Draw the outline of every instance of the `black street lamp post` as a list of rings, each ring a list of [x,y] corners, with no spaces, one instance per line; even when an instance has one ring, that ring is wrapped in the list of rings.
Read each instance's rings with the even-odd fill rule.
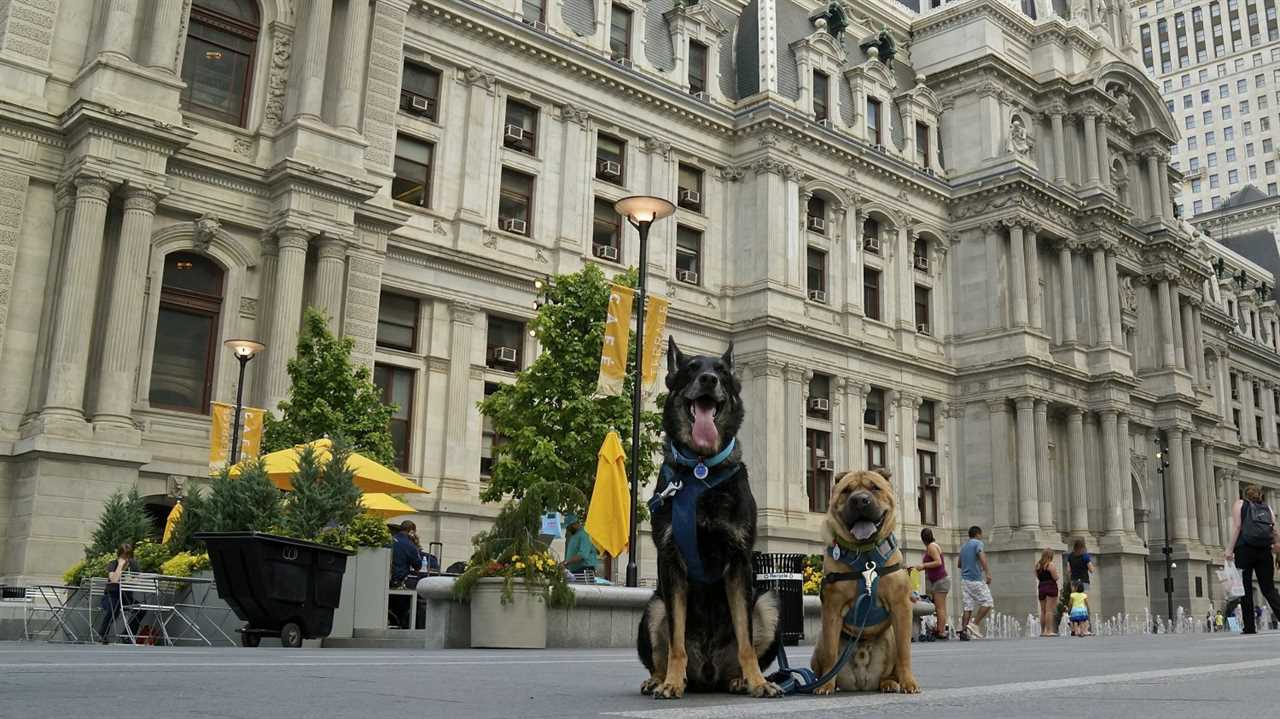
[[[238,463],[240,451],[240,435],[243,406],[243,394],[246,365],[255,355],[265,349],[264,345],[256,341],[243,339],[234,339],[224,342],[225,346],[232,350],[239,363],[239,371],[236,401],[233,418],[232,434],[229,452],[229,467],[234,466]]]
[[[1162,553],[1164,557],[1165,570],[1164,589],[1166,594],[1168,616],[1171,622],[1174,614],[1173,597],[1173,575],[1172,548],[1170,544],[1169,511],[1167,487],[1168,449],[1158,433],[1155,440],[1157,450],[1156,457],[1157,461],[1156,470],[1161,477],[1163,526],[1164,524]]]
[[[674,214],[675,206],[667,200],[650,196],[631,196],[616,202],[615,208],[639,233],[638,274],[636,300],[634,371],[632,390],[632,432],[630,458],[630,518],[626,575],[626,587],[638,587],[637,541],[638,533],[638,490],[640,467],[640,421],[642,405],[642,390],[644,338],[644,318],[646,306],[646,295],[648,236],[652,222]]]

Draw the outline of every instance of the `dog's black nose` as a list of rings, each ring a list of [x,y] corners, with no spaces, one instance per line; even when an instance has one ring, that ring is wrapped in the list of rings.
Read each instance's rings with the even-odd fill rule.
[[[871,498],[868,494],[862,493],[853,494],[850,500],[853,505],[858,508],[867,508],[871,503]]]
[[[718,383],[718,377],[714,374],[709,373],[699,376],[699,384],[710,387],[715,387]]]

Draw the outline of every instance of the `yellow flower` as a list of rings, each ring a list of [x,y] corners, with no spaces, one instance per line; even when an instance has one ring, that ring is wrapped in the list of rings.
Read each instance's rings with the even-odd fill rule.
[[[511,559],[511,561],[516,562],[520,561],[520,555],[513,555]]]
[[[514,566],[516,570],[524,570],[526,565],[522,562],[516,562]]]

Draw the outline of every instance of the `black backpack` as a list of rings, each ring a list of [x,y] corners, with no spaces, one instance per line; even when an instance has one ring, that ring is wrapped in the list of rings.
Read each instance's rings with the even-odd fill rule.
[[[1250,502],[1246,500],[1242,507],[1241,542],[1249,546],[1263,548],[1272,546],[1275,535],[1274,517],[1270,508],[1267,504]]]

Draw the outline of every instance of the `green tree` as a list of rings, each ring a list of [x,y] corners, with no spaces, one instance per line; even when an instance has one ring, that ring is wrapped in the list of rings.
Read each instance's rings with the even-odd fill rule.
[[[354,475],[348,464],[351,448],[340,435],[334,442],[331,459],[322,465],[313,447],[307,446],[299,453],[298,470],[292,479],[293,489],[286,502],[281,527],[287,535],[314,540],[326,526],[347,528],[362,512],[360,501],[361,492],[353,481]]]
[[[608,431],[617,430],[628,447],[632,428],[631,389],[634,378],[634,336],[631,340],[624,393],[620,396],[599,398],[593,396],[596,391],[610,283],[598,267],[589,265],[577,273],[557,276],[544,288],[544,301],[531,325],[544,350],[528,368],[518,374],[514,384],[504,386],[480,403],[480,411],[491,420],[496,433],[507,440],[496,448],[491,479],[480,497],[488,502],[523,498],[530,488],[545,482],[567,485],[574,493],[548,487],[538,495],[564,502],[563,506],[533,507],[535,511],[583,511],[594,484],[598,451]],[[644,484],[654,469],[653,458],[659,447],[660,414],[646,411],[641,416],[641,479]],[[614,279],[619,285],[634,286],[636,275],[634,269]]]
[[[307,308],[295,358],[287,364],[291,383],[289,398],[279,404],[280,420],[268,413],[265,420],[264,451],[271,452],[329,436],[344,435],[355,450],[387,466],[394,464],[395,454],[388,424],[396,407],[382,404],[382,392],[372,383],[369,368],[364,365],[353,367],[350,356],[354,342],[348,337],[337,338],[329,331],[324,314],[315,308]]]
[[[154,533],[154,529],[136,488],[130,488],[127,493],[118,489],[108,499],[100,516],[97,528],[92,532],[90,546],[86,548],[86,557],[108,554],[114,556],[118,547],[127,542],[135,545]]]
[[[239,476],[232,477],[228,470],[224,470],[212,480],[200,530],[220,532],[241,531],[268,531],[278,526],[281,520],[282,493],[272,483],[260,458],[252,458],[241,463]]]
[[[168,546],[173,554],[203,550],[202,544],[196,541],[193,535],[204,530],[207,524],[207,516],[208,510],[206,497],[200,487],[193,484],[181,501],[182,507],[182,513],[179,517],[169,538]]]

